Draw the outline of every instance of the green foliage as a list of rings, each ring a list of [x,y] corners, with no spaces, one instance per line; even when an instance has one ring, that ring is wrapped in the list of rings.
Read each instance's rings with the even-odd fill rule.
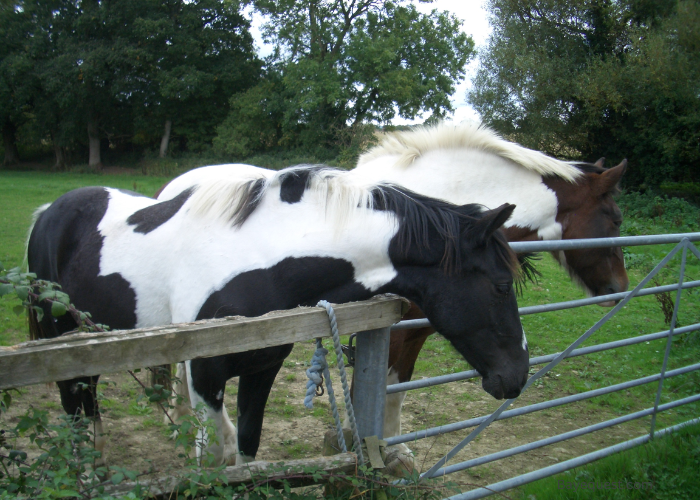
[[[682,199],[669,197],[662,195],[657,195],[650,191],[644,193],[632,192],[626,192],[618,196],[616,201],[624,214],[625,222],[622,233],[626,236],[653,234],[664,231],[658,230],[661,226],[671,228],[675,232],[700,232],[700,208]]]
[[[233,96],[229,118],[219,128],[215,144],[218,150],[240,157],[278,147],[302,151],[324,158],[343,153],[342,164],[357,153],[347,144],[348,129],[355,143],[362,142],[361,124],[388,121],[397,113],[409,119],[428,112],[433,120],[444,116],[452,109],[449,99],[456,82],[463,78],[465,64],[473,54],[473,40],[458,29],[460,25],[455,17],[445,12],[419,13],[413,5],[402,0],[395,2],[314,0],[310,2],[257,0],[252,3],[268,20],[263,29],[266,39],[276,45],[276,51],[268,61],[267,75],[259,85],[242,96]]]
[[[635,1],[603,2],[548,0],[525,1],[493,0],[488,5],[493,16],[494,30],[468,98],[486,122],[522,144],[562,157],[592,161],[602,156],[629,159],[631,167],[625,178],[626,185],[657,184],[666,181],[697,181],[700,152],[697,145],[700,134],[700,30],[700,5],[691,1],[640,2]]]
[[[21,141],[52,144],[57,157],[56,168],[65,168],[65,163],[84,154],[88,143],[87,128],[93,138],[109,143],[108,155],[113,150],[125,156],[135,149],[155,148],[160,140],[167,119],[174,123],[171,134],[180,148],[201,151],[211,142],[216,125],[227,115],[229,96],[246,89],[257,81],[262,62],[255,57],[248,21],[239,13],[240,3],[220,0],[173,1],[169,2],[122,0],[111,2],[59,2],[4,2],[0,10],[0,126],[12,145],[17,130]]]

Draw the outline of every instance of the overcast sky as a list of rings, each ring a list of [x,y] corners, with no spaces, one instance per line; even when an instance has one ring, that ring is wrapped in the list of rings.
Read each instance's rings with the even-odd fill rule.
[[[462,21],[462,31],[473,37],[477,49],[484,45],[491,31],[484,5],[486,0],[436,0],[432,3],[426,4],[413,0],[418,10],[427,14],[433,9],[440,11],[449,11]],[[466,102],[465,95],[476,69],[477,61],[473,60],[468,66],[465,81],[458,85],[452,99],[455,110],[452,120],[459,122],[465,119],[478,120],[478,115]],[[270,54],[270,49],[263,44],[259,29],[262,20],[257,16],[253,16],[252,31],[259,54],[263,56]],[[422,123],[422,119],[411,121],[395,118],[393,124],[405,124]]]

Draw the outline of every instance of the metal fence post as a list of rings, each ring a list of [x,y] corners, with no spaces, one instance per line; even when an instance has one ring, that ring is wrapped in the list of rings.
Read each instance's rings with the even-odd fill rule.
[[[358,332],[356,339],[356,355],[354,375],[353,403],[359,436],[361,440],[365,437],[377,435],[380,440],[383,436],[384,413],[388,367],[390,327],[380,329]]]

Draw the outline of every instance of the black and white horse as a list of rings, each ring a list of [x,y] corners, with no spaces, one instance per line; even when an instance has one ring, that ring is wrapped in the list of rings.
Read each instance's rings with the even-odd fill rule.
[[[78,309],[90,311],[94,320],[119,330],[233,315],[256,316],[275,310],[314,305],[321,299],[336,303],[366,299],[380,293],[397,293],[417,303],[432,323],[483,376],[483,388],[497,398],[517,396],[527,379],[528,351],[517,309],[513,280],[518,271],[517,260],[499,229],[515,208],[511,204],[489,211],[478,205],[459,206],[428,198],[391,185],[360,185],[348,175],[329,168],[301,166],[258,178],[204,182],[164,202],[112,188],[92,187],[71,191],[38,212],[28,243],[28,268],[40,278],[60,283]],[[215,421],[221,444],[208,447],[218,462],[252,460],[258,450],[265,406],[273,381],[293,346],[287,345],[187,362],[187,387],[193,407],[204,402],[207,417]],[[93,377],[58,382],[65,411],[75,416],[83,412],[99,421]],[[39,337],[55,337],[76,327],[69,315],[53,318],[48,307],[39,325]],[[227,418],[223,400],[226,380],[238,376],[238,434]],[[79,390],[79,382],[89,383],[90,390]]]

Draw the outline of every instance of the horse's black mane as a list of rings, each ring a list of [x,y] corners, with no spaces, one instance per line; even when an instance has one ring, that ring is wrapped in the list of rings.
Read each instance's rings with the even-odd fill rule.
[[[461,265],[460,238],[462,233],[469,234],[478,220],[482,218],[486,208],[478,203],[459,206],[440,200],[424,196],[401,187],[389,184],[382,184],[373,189],[375,209],[393,211],[401,220],[397,241],[400,248],[407,249],[414,244],[426,249],[429,244],[428,238],[430,229],[434,229],[445,242],[445,249],[441,264],[448,273],[459,272]],[[515,278],[520,274],[518,258],[509,245],[503,233],[496,231],[490,242],[494,247],[499,258],[511,271]]]

